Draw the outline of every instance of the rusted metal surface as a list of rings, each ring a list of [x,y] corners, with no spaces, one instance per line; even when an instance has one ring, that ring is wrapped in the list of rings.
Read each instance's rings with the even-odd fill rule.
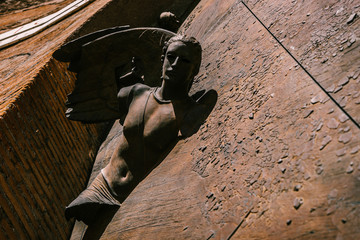
[[[326,94],[277,42],[240,1],[203,0],[194,10],[183,25],[183,31],[198,38],[204,49],[202,69],[194,88],[215,88],[219,94],[218,104],[198,134],[178,144],[164,161],[135,189],[101,233],[102,239],[291,239],[356,239],[360,237],[358,204],[360,200],[359,184],[360,178],[360,132],[356,124],[348,119],[336,102],[332,101]],[[339,53],[339,62],[330,60],[334,65],[322,69],[323,63],[308,64],[309,70],[316,78],[331,71],[332,75],[347,75],[349,69],[358,66],[348,64],[359,58],[359,52],[351,51],[353,45],[349,47],[351,54]],[[112,144],[100,151],[96,166],[106,163]],[[357,112],[343,106],[353,118],[360,117]],[[318,1],[311,1],[304,9],[312,9],[318,5]],[[307,42],[299,36],[296,40],[299,46],[306,46]],[[347,84],[340,84],[345,88],[356,82],[354,74]],[[315,52],[332,51],[331,45],[322,49],[314,49]],[[356,99],[356,84],[348,97]],[[338,85],[338,79],[331,78],[329,84]],[[81,227],[77,224],[77,237],[81,236]],[[316,29],[326,28],[327,21]],[[257,15],[256,6],[249,5]],[[303,13],[294,11],[292,16]],[[94,173],[101,168],[95,166]],[[285,23],[286,19],[278,17]]]

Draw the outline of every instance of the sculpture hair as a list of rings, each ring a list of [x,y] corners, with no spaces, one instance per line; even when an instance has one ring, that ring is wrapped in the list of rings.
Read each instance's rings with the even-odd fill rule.
[[[162,53],[161,60],[163,61],[167,50],[170,44],[178,41],[182,42],[188,46],[190,46],[194,51],[194,59],[196,64],[194,70],[194,75],[195,77],[198,73],[200,68],[202,56],[202,49],[200,44],[194,37],[190,37],[183,35],[176,35],[168,40],[165,44],[163,48]]]

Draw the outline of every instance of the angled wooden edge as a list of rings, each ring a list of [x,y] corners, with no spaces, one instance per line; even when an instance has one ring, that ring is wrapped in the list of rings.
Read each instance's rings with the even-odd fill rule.
[[[0,49],[4,48],[21,41],[34,35],[42,31],[52,25],[60,21],[94,1],[95,0],[77,0],[60,10],[50,15],[37,20],[6,32],[0,35]]]

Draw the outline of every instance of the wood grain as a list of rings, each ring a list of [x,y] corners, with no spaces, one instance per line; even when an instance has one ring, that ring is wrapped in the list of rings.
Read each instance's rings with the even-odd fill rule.
[[[359,239],[359,210],[356,206],[360,199],[359,185],[360,177],[359,165],[360,157],[359,148],[360,132],[357,126],[346,117],[337,104],[330,99],[297,64],[245,7],[240,1],[202,0],[183,24],[181,31],[196,37],[204,48],[202,68],[195,82],[195,90],[213,88],[219,92],[218,104],[199,132],[190,138],[179,143],[161,164],[144,179],[124,202],[103,233],[101,239],[229,239],[349,239]],[[315,64],[309,69],[317,77],[331,68],[332,75],[344,74],[334,63],[334,67],[322,68]],[[354,51],[351,56],[343,54],[341,62],[359,58],[358,52]],[[312,9],[318,6],[318,1],[309,1],[304,9]],[[299,46],[306,45],[306,39],[295,38]],[[265,16],[272,8],[263,7],[264,12],[259,16]],[[100,154],[106,155],[107,148],[104,144]],[[359,114],[348,109],[355,119]],[[293,16],[304,13],[293,11]],[[286,4],[279,0],[277,4]],[[300,10],[302,3],[297,3]],[[260,5],[265,2],[256,1]],[[255,3],[254,11],[258,10]]]

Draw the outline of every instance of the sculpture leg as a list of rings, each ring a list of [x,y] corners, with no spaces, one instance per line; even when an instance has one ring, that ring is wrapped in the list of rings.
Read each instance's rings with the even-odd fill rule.
[[[120,207],[120,202],[113,196],[109,190],[109,187],[103,176],[104,175],[100,172],[88,188],[81,192],[79,196],[73,201],[70,204],[65,210],[65,215],[68,220],[73,217],[78,220],[82,221],[88,225],[92,223],[96,218],[98,212],[100,208],[104,208],[108,207],[111,208],[116,207]]]

